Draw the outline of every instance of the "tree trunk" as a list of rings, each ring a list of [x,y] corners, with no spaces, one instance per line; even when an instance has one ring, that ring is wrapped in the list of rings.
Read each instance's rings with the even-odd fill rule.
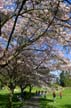
[[[13,108],[13,101],[14,89],[10,90],[11,92],[10,91],[9,103],[8,108]]]
[[[29,85],[30,89],[29,90],[30,95],[31,93],[32,87],[33,86]]]
[[[32,87],[33,86],[29,85],[29,98],[31,98],[31,93]]]
[[[23,88],[21,87],[20,86],[21,90],[21,97],[23,101]]]

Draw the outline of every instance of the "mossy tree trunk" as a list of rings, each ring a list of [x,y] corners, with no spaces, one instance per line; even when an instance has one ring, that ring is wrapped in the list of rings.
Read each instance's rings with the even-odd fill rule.
[[[9,106],[8,104],[9,108],[13,108],[13,99],[15,86],[13,83],[10,83],[9,87],[10,89],[9,102]]]
[[[29,85],[29,93],[31,94],[32,89],[32,85]]]
[[[9,108],[13,108],[13,100],[14,90],[11,90],[9,100]]]
[[[29,99],[31,97],[31,93],[32,89],[33,86],[29,84],[28,87],[29,85]]]

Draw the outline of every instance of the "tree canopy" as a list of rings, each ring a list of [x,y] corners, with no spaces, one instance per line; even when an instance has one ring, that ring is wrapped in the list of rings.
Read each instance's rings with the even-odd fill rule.
[[[7,75],[11,74],[11,70],[13,70],[12,72],[12,76],[15,72],[14,71],[13,69],[15,64],[14,60],[19,64],[20,63],[21,65],[15,67],[16,68],[16,76],[18,75],[21,79],[21,76],[25,75],[26,78],[30,78],[32,82],[35,82],[34,79],[37,79],[33,77],[37,77],[43,81],[44,81],[44,77],[46,77],[47,76],[49,71],[54,70],[70,70],[71,64],[70,57],[71,49],[71,14],[70,16],[71,8],[71,4],[69,0],[24,0],[2,0],[0,4],[0,68],[4,70],[4,74],[2,70],[0,73],[4,76],[7,67],[7,73],[8,71],[8,67],[10,71]],[[40,69],[45,68],[45,72],[39,71],[37,70]],[[67,53],[70,56],[68,57],[67,58]],[[23,73],[21,74],[21,69]],[[17,75],[17,70],[18,70],[18,74]],[[47,68],[47,72],[46,70]],[[20,75],[19,73],[20,71]]]

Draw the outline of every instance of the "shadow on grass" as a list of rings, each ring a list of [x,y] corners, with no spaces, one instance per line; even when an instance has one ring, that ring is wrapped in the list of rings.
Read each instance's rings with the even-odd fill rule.
[[[51,99],[47,99],[36,96],[34,95],[36,94],[31,94],[31,98],[28,99],[28,95],[30,94],[26,93],[25,94],[25,101],[23,101],[23,103],[18,100],[17,96],[20,96],[20,93],[16,93],[15,95],[14,93],[13,100],[13,108],[22,108],[23,105],[23,108],[57,108],[51,105],[48,104],[53,102],[53,100]],[[4,94],[0,95],[0,108],[11,108],[9,107],[8,106],[9,98],[9,94]],[[67,108],[71,108],[69,107],[67,107]],[[65,108],[66,108],[66,107],[65,107]]]
[[[54,102],[53,99],[47,99],[41,98],[40,101],[40,108],[57,108],[50,103]]]
[[[53,102],[54,102],[53,99],[52,99],[40,98],[41,101]]]
[[[10,108],[9,105],[9,94],[5,94],[1,95],[0,93],[0,108]],[[17,100],[17,95],[21,95],[19,94],[15,94],[13,98],[13,108],[22,108],[19,106],[22,106],[22,102],[19,102],[18,98]]]
[[[69,104],[67,104],[62,107],[67,108],[71,108],[71,104],[67,105]]]
[[[11,95],[7,94],[0,94],[0,108],[9,108],[11,107],[8,107],[9,101],[9,96]],[[19,100],[17,96],[19,96],[20,98],[21,94],[19,93],[15,93],[13,97],[13,108],[22,108],[20,107],[24,106],[24,101],[23,102]],[[24,92],[24,100],[26,100],[28,101],[30,94],[28,92]],[[34,96],[34,94],[31,94],[31,96]]]
[[[8,95],[6,94],[2,95],[0,95],[0,108],[8,108],[6,106],[8,102]]]

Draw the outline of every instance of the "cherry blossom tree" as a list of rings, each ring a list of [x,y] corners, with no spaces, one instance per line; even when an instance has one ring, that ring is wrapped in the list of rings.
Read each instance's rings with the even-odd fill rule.
[[[23,52],[26,50],[29,52],[32,51],[36,57],[36,60],[34,56],[33,58],[33,62],[35,59],[35,61],[39,66],[39,63],[42,67],[44,65],[51,70],[63,69],[70,68],[71,64],[69,59],[65,57],[65,52],[64,48],[66,48],[70,49],[70,37],[71,39],[70,32],[70,11],[71,7],[70,6],[70,2],[67,0],[63,1],[59,0],[52,0],[54,1],[49,0],[41,1],[43,0],[36,1],[38,0],[2,0],[0,4],[0,12],[1,26],[0,31],[1,29],[1,34],[0,38],[1,42],[0,43],[1,47],[0,56],[0,66],[3,68],[11,61],[21,54]],[[62,48],[62,50],[59,49]]]
[[[0,74],[6,79],[7,79],[7,84],[10,85],[10,83],[7,77],[11,80],[11,78],[9,74],[8,75],[8,71],[14,79],[13,78],[13,82],[15,85],[18,81],[20,85],[21,84],[22,80],[24,84],[22,86],[26,83],[27,85],[29,81],[31,85],[36,83],[38,85],[42,85],[41,82],[46,82],[47,84],[46,78],[48,78],[48,75],[49,71],[54,70],[70,70],[71,65],[71,61],[67,55],[67,53],[70,57],[71,47],[71,31],[70,33],[71,27],[71,14],[70,16],[71,8],[71,4],[69,0],[23,0],[3,0],[1,1],[0,2],[0,68],[4,70],[4,74],[6,70],[6,74],[7,73],[5,76],[1,70]],[[45,71],[40,71],[44,66]],[[16,60],[15,65],[15,69],[14,66],[14,60]],[[12,69],[9,69],[9,65],[10,67],[11,65]],[[12,76],[17,76],[17,78]],[[38,77],[38,81],[37,79]]]

